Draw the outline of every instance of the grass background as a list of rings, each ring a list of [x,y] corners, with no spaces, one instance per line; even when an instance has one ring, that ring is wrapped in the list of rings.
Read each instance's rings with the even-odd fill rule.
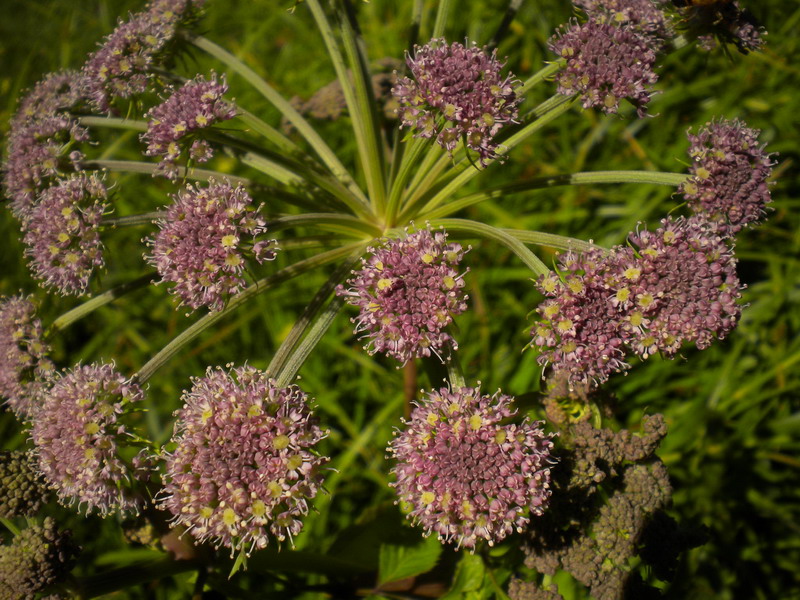
[[[517,150],[507,165],[486,175],[498,181],[583,170],[634,169],[685,170],[688,143],[684,132],[717,116],[742,119],[760,130],[769,150],[780,153],[769,221],[739,236],[736,249],[748,307],[736,332],[704,353],[688,349],[672,362],[655,358],[608,383],[618,397],[617,414],[621,425],[637,423],[643,413],[664,412],[671,429],[660,450],[676,488],[672,513],[690,524],[709,526],[710,542],[685,556],[678,579],[665,593],[673,598],[800,598],[800,335],[800,219],[797,171],[800,134],[800,38],[793,33],[800,25],[800,6],[784,0],[745,2],[769,31],[766,51],[745,55],[704,54],[689,46],[672,53],[660,67],[660,80],[650,113],[658,116],[638,121],[629,109],[620,119],[574,110]],[[326,444],[337,468],[297,544],[302,548],[333,548],[356,519],[392,501],[383,450],[402,411],[402,374],[389,361],[369,359],[353,338],[347,317],[341,316],[301,371],[304,389],[315,397],[321,419],[332,431]],[[531,351],[519,352],[528,340],[526,317],[539,301],[526,270],[513,256],[491,244],[477,241],[468,257],[472,310],[458,319],[460,345],[468,380],[482,380],[485,389],[520,395],[539,389],[541,372]],[[134,1],[6,0],[0,27],[0,133],[5,133],[19,93],[49,71],[78,67],[120,16],[142,7]],[[325,274],[296,280],[256,299],[214,327],[160,371],[150,384],[146,429],[156,440],[167,440],[181,390],[208,365],[245,361],[262,368]],[[245,60],[286,96],[307,97],[335,76],[305,6],[289,15],[289,1],[210,2],[202,27],[206,35]],[[641,221],[654,224],[680,203],[665,187],[618,185],[556,189],[512,196],[465,212],[497,226],[538,229],[614,245]],[[163,286],[134,293],[73,326],[56,341],[55,357],[61,365],[114,358],[122,371],[131,373],[194,319],[172,305]],[[570,3],[553,0],[526,1],[498,51],[522,80],[549,57],[545,44],[554,27],[571,17]],[[358,8],[371,60],[403,56],[410,3],[375,0]],[[113,230],[105,238],[109,268],[94,291],[131,279],[147,268],[139,252],[147,227]],[[78,574],[125,560],[119,531],[95,518],[70,518],[85,548]],[[487,42],[503,16],[505,1],[459,1],[446,28],[447,39]],[[7,210],[0,213],[0,295],[38,289],[26,271],[16,225]],[[168,201],[169,184],[143,176],[115,176],[115,213],[122,215],[152,210]],[[239,79],[230,76],[231,95],[251,111],[277,125],[278,115]],[[355,159],[352,137],[343,123],[320,123],[325,140],[352,165]],[[131,597],[180,597],[192,581],[179,578],[157,590],[131,590]],[[79,301],[47,296],[41,308],[46,323]],[[0,428],[5,448],[25,442],[12,418],[3,413]],[[220,66],[195,53],[178,68],[187,76]],[[119,157],[134,156],[135,139],[117,148]],[[526,107],[550,94],[551,86],[539,86]],[[422,32],[433,27],[430,2]],[[549,265],[554,257],[544,248],[539,254]],[[431,385],[421,371],[419,386]]]

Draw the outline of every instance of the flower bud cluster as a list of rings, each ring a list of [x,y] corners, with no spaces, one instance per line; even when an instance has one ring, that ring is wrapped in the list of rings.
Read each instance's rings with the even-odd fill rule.
[[[480,387],[456,389],[443,388],[429,392],[414,408],[404,430],[396,435],[388,449],[397,462],[392,471],[397,479],[392,485],[396,489],[400,502],[408,508],[410,518],[424,529],[426,535],[434,532],[442,541],[473,549],[480,539],[492,545],[515,531],[520,531],[529,521],[529,514],[541,515],[551,493],[549,489],[552,439],[541,430],[541,423],[500,424],[517,413],[511,406],[512,398],[498,392],[492,396],[481,394]]]
[[[75,543],[70,532],[58,530],[53,519],[47,516],[41,525],[34,525],[27,528],[14,538],[11,544],[0,546],[0,600],[34,600],[38,593],[63,580],[74,565],[80,549]]]
[[[42,323],[36,316],[36,308],[30,297],[20,295],[7,298],[0,297],[0,395],[19,418],[26,420],[32,417],[42,400],[42,394],[48,386],[47,381],[53,372],[54,366],[48,357],[50,347],[44,340]]]
[[[14,451],[0,450],[0,518],[8,519],[22,516],[31,517],[37,514],[43,504],[47,499],[48,491],[42,478],[36,469],[36,459],[31,453],[23,451]]]
[[[656,58],[655,38],[641,34],[630,24],[618,24],[606,21],[590,20],[584,23],[574,22],[550,39],[549,48],[567,63],[556,77],[559,93],[568,96],[579,94],[584,108],[595,107],[608,114],[618,112],[620,101],[626,98],[636,106],[639,117],[646,116],[646,106],[651,98],[651,87],[659,79],[653,70]]]
[[[128,98],[145,92],[153,76],[153,70],[163,62],[167,47],[174,39],[178,27],[187,25],[196,17],[205,0],[152,0],[143,11],[132,15],[127,21],[121,22],[105,40],[99,49],[90,55],[83,68],[86,88],[84,94],[96,109],[105,112],[111,111],[113,101],[118,98]]]
[[[119,374],[112,364],[92,364],[73,368],[55,380],[34,420],[31,437],[36,448],[39,469],[64,505],[86,505],[87,513],[96,510],[103,515],[118,511],[135,511],[139,505],[129,485],[128,468],[119,455],[118,448],[128,432],[126,426],[119,420],[122,414],[131,410],[131,405],[144,399],[142,389]]]
[[[536,527],[529,528],[525,550],[527,567],[552,576],[562,568],[588,588],[592,597],[607,600],[618,600],[631,583],[629,560],[639,553],[642,535],[653,515],[670,502],[672,491],[665,465],[653,455],[666,430],[663,417],[656,414],[643,420],[641,435],[634,435],[628,430],[595,429],[588,421],[563,430],[566,446],[561,457],[562,465],[554,475],[554,501]],[[551,589],[552,596],[542,595],[543,590],[520,582],[514,586],[512,598],[558,598],[556,589]],[[599,507],[597,501],[601,496],[605,499]]]
[[[85,293],[94,270],[104,265],[99,229],[102,218],[108,207],[106,188],[102,178],[94,174],[88,175],[84,172],[79,172],[59,181],[42,192],[32,210],[24,240],[33,275],[46,287],[54,289],[65,295],[79,295]]]
[[[183,407],[178,413],[173,441],[177,448],[166,457],[166,481],[159,503],[161,508],[172,513],[174,525],[184,525],[195,538],[236,551],[267,547],[270,534],[280,541],[296,536],[302,528],[301,517],[309,512],[309,503],[317,494],[322,483],[321,469],[330,459],[316,455],[314,448],[325,435],[311,415],[307,395],[296,386],[280,387],[262,371],[246,366],[227,370],[218,367],[208,369],[205,377],[194,379],[192,389],[182,395]]]
[[[146,156],[162,156],[160,168],[167,177],[174,179],[178,176],[177,161],[183,152],[182,140],[192,137],[192,132],[209,127],[218,122],[231,119],[237,115],[235,107],[221,98],[228,88],[223,77],[219,82],[214,75],[209,80],[199,74],[195,79],[189,81],[173,93],[161,104],[153,108],[145,115],[148,120],[148,130],[141,135],[141,140],[147,144]],[[193,161],[205,162],[211,158],[212,152],[210,145],[204,140],[198,138],[193,141],[188,154]]]
[[[443,330],[453,321],[453,316],[466,310],[463,275],[457,268],[465,252],[459,243],[447,243],[447,232],[423,229],[402,238],[389,240],[381,247],[367,249],[373,254],[367,259],[362,259],[362,267],[347,283],[350,287],[339,286],[336,294],[346,297],[347,301],[360,309],[359,316],[351,320],[356,324],[355,333],[364,332],[369,341],[365,347],[371,355],[377,352],[385,353],[404,364],[414,357],[440,356],[446,347],[457,349],[457,342]]]
[[[496,56],[496,49],[490,56],[486,48],[468,47],[456,42],[448,45],[444,39],[435,39],[425,46],[415,46],[414,55],[408,56],[406,61],[412,76],[400,78],[392,91],[400,103],[399,115],[403,125],[412,128],[416,137],[429,138],[435,137],[440,146],[452,154],[462,139],[468,148],[478,153],[482,166],[497,157],[497,144],[491,140],[505,124],[516,121],[520,100],[513,91],[516,81],[512,75],[503,77],[500,72],[504,65]]]
[[[767,181],[771,175],[774,162],[770,154],[764,151],[764,145],[758,142],[759,130],[746,127],[742,121],[721,119],[708,123],[695,134],[689,133],[690,148],[689,154],[693,161],[690,171],[692,176],[680,187],[690,206],[696,214],[717,225],[721,235],[733,236],[743,228],[759,222],[764,217],[766,205],[772,200]]]
[[[275,240],[255,242],[255,238],[266,231],[264,218],[259,215],[260,206],[253,206],[252,199],[242,185],[234,187],[228,182],[211,180],[206,188],[189,184],[175,195],[173,204],[167,209],[166,216],[157,223],[160,230],[146,242],[152,247],[152,254],[147,258],[157,269],[163,281],[175,284],[169,291],[194,310],[204,305],[215,311],[221,310],[227,298],[246,286],[243,276],[245,265],[245,250],[260,263],[275,258]]]
[[[706,348],[715,338],[723,339],[735,326],[741,310],[737,303],[741,288],[736,272],[736,260],[725,240],[717,234],[715,228],[696,218],[663,219],[661,228],[653,232],[643,229],[628,236],[631,246],[618,246],[609,251],[593,250],[579,256],[571,252],[559,258],[559,273],[542,276],[537,285],[547,299],[536,309],[542,319],[532,330],[533,344],[541,349],[540,364],[551,364],[555,371],[566,370],[573,381],[603,383],[611,373],[628,369],[625,357],[633,353],[644,359],[657,352],[673,357],[684,343],[692,342],[700,349]]]

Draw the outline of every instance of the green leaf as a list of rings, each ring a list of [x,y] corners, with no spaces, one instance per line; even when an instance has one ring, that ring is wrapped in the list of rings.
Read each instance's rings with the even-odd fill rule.
[[[434,568],[442,551],[442,546],[435,537],[428,537],[418,545],[414,546],[381,545],[379,553],[379,585],[424,573]]]
[[[483,561],[480,556],[465,553],[458,564],[453,578],[453,582],[449,591],[439,600],[462,600],[466,595],[478,591],[482,586],[485,577],[486,571]]]

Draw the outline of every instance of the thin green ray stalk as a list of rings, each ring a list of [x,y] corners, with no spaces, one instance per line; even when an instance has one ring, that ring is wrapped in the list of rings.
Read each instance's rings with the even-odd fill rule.
[[[355,213],[369,219],[370,214],[339,181],[326,174],[318,172],[312,168],[286,155],[266,149],[258,148],[247,142],[219,132],[207,132],[207,138],[221,146],[225,152],[247,165],[275,179],[281,183],[303,189],[308,188],[311,183],[330,195],[332,199],[337,201],[344,207],[348,207]]]
[[[85,160],[80,162],[80,168],[90,170],[106,170],[115,172],[138,173],[151,175],[158,174],[159,164],[140,161],[101,159],[95,160]],[[179,173],[182,178],[197,181],[208,181],[212,179],[219,181],[227,181],[232,185],[252,186],[252,181],[246,178],[225,173],[211,170],[179,166]]]
[[[488,200],[497,199],[508,195],[553,187],[569,185],[585,185],[631,183],[665,185],[677,187],[687,179],[688,175],[675,173],[651,171],[598,171],[594,172],[582,172],[534,178],[530,180],[500,186],[469,195],[446,204],[434,210],[420,215],[420,219],[434,219],[448,216],[469,206]]]
[[[295,157],[305,156],[302,150],[288,138],[270,125],[250,112],[237,105],[237,117],[253,131],[257,133],[276,146],[281,150]]]
[[[416,167],[421,168],[416,164],[417,160],[427,144],[425,143],[431,141],[423,138],[415,138],[411,144],[411,148],[402,158],[398,172],[391,182],[390,192],[386,210],[386,225],[390,227],[395,225],[396,217],[403,197],[403,193],[409,178]],[[401,147],[405,146],[404,142]]]
[[[336,155],[306,119],[280,94],[253,70],[232,54],[218,45],[203,37],[187,34],[189,41],[197,47],[226,65],[247,81],[285,117],[308,143],[324,164],[328,167],[335,178],[342,182],[353,195],[354,199],[366,207],[369,203],[365,195]]]
[[[439,219],[430,221],[432,227],[442,226],[448,231],[453,232],[460,231],[475,236],[494,240],[500,242],[515,254],[527,266],[538,276],[550,272],[548,268],[534,253],[529,250],[525,244],[504,230],[475,221],[464,219]]]
[[[338,297],[334,297],[309,330],[303,341],[299,344],[275,377],[277,385],[281,387],[289,385],[295,378],[299,370],[327,331],[341,310],[345,299]]]
[[[300,261],[256,282],[230,299],[224,309],[205,315],[177,336],[148,361],[135,376],[136,382],[143,383],[148,380],[173,357],[200,334],[255,296],[282,283],[320,266],[337,260],[349,254],[360,244],[351,244]]]
[[[284,216],[268,221],[266,225],[268,231],[272,232],[292,227],[312,226],[331,230],[340,231],[358,239],[363,239],[381,236],[381,230],[375,226],[348,215],[337,213],[304,213],[306,214]]]
[[[582,252],[594,249],[605,249],[600,246],[580,239],[543,232],[503,228],[502,230],[524,243],[550,247],[562,250],[570,250]]]
[[[148,225],[153,223],[166,215],[166,211],[156,211],[141,214],[104,218],[101,223],[102,228],[111,228],[135,226],[144,225]]]
[[[108,290],[73,308],[55,319],[47,330],[45,335],[49,336],[68,327],[73,323],[90,314],[95,310],[131,292],[146,286],[150,284],[156,276],[156,272],[150,272],[136,279],[122,284]]]
[[[509,153],[512,149],[565,112],[575,103],[576,99],[563,97],[563,101],[557,104],[537,119],[509,138],[498,147],[497,154],[503,156]],[[473,178],[484,171],[476,169],[465,160],[454,167],[460,172],[450,182],[435,193],[426,203],[419,212],[424,213],[431,211],[450,198],[454,193],[465,185]],[[416,207],[408,206],[404,213],[411,212]],[[424,195],[415,205],[426,199]]]
[[[148,122],[137,120],[113,117],[85,116],[81,116],[76,118],[81,125],[93,127],[100,127],[138,131],[146,131],[148,127]]]
[[[371,82],[365,81],[352,28],[348,27],[346,17],[341,21],[346,52],[353,68],[349,73],[332,28],[323,9],[317,0],[306,0],[323,39],[344,95],[356,140],[359,159],[366,178],[370,203],[377,214],[383,210],[385,189],[383,182],[382,150],[373,119],[374,110],[368,104],[367,84],[371,94]]]
[[[455,390],[465,387],[466,385],[464,374],[457,352],[451,348],[447,356],[446,365],[448,374],[448,378],[452,389]]]
[[[369,145],[367,152],[370,160],[368,166],[377,187],[377,196],[376,204],[381,207],[385,205],[387,160],[385,155],[386,141],[382,133],[381,122],[373,89],[366,46],[361,33],[352,4],[352,0],[344,0],[345,13],[341,19],[341,34],[346,55],[352,71],[358,109],[364,117],[364,125],[366,140]]]
[[[431,38],[434,39],[443,37],[451,7],[451,0],[439,0],[437,10],[434,26]]]
[[[330,275],[330,277],[318,291],[295,322],[294,326],[274,355],[267,368],[267,372],[275,376],[282,371],[293,352],[311,324],[315,316],[322,307],[336,287],[347,277],[363,251],[363,246]]]
[[[562,67],[562,63],[559,61],[555,61],[548,64],[530,77],[518,88],[514,91],[519,97],[524,95],[539,83],[558,72]]]

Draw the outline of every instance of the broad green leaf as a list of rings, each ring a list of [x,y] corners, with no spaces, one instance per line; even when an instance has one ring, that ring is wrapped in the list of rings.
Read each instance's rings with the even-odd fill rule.
[[[381,545],[379,553],[379,585],[424,573],[434,568],[442,551],[442,546],[435,537],[428,537],[418,545],[412,546]]]
[[[483,583],[486,571],[483,561],[480,556],[465,553],[457,566],[451,587],[447,594],[439,600],[463,600],[467,595],[480,589]]]

